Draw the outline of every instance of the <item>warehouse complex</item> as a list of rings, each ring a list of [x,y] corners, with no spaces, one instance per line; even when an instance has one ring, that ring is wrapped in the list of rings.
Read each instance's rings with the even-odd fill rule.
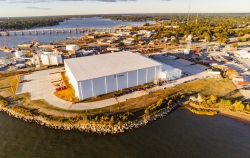
[[[151,82],[153,82],[155,79],[162,78],[162,64],[151,59],[145,57],[139,54],[124,51],[124,52],[111,53],[107,54],[92,56],[78,58],[68,59],[64,60],[66,74],[68,77],[70,82],[73,86],[75,90],[75,95],[81,100],[92,97],[104,94],[131,87]]]

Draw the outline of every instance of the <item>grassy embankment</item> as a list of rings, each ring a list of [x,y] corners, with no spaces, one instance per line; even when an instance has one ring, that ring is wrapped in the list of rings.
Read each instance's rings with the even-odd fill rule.
[[[106,124],[110,124],[124,122],[131,120],[135,120],[145,116],[151,115],[160,110],[167,107],[171,107],[175,102],[184,98],[187,96],[195,94],[200,93],[204,95],[209,95],[214,94],[217,96],[229,99],[238,99],[242,97],[241,95],[235,88],[231,81],[226,79],[202,79],[187,83],[164,90],[155,91],[155,92],[114,105],[109,106],[104,108],[98,109],[79,111],[73,111],[62,109],[60,109],[50,105],[43,100],[37,100],[31,101],[29,98],[29,94],[23,94],[10,97],[12,98],[7,98],[7,100],[12,102],[11,108],[18,112],[23,113],[27,115],[38,115],[48,120],[58,122],[62,122],[75,123],[82,122]]]
[[[7,91],[9,94],[14,95],[16,92],[18,88],[18,84],[20,80],[20,75],[14,75],[16,76],[4,77],[6,78],[1,78],[0,83],[0,90]]]
[[[199,93],[197,96],[197,98],[193,96],[194,100],[187,103],[188,107],[190,110],[191,111],[198,114],[205,114],[209,115],[213,113],[213,112],[216,113],[217,111],[224,115],[238,119],[245,121],[250,121],[250,102],[244,102],[240,100],[235,100],[222,97],[214,95],[203,95]]]
[[[77,97],[75,96],[75,92],[73,86],[69,83],[69,79],[68,78],[65,74],[65,72],[61,72],[61,77],[64,84],[67,88],[68,89],[57,91],[54,92],[54,95],[59,98],[64,100],[73,102],[77,102],[79,101]]]

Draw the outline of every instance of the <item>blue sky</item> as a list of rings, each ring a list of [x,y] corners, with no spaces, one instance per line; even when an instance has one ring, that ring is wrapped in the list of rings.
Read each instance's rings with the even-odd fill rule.
[[[85,14],[105,14],[128,13],[188,13],[188,7],[190,1],[190,13],[219,13],[228,12],[232,13],[239,12],[250,12],[249,5],[250,7],[250,0],[0,0],[1,7],[0,12],[0,17],[32,16],[64,15]]]

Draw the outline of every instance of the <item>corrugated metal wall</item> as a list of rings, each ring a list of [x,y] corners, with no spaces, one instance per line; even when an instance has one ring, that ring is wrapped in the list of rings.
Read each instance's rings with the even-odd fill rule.
[[[101,78],[92,79],[94,92],[94,96],[97,96],[102,94],[106,94],[105,77],[101,77]]]
[[[158,67],[153,67],[132,71],[108,76],[94,79],[90,80],[80,81],[79,80],[78,85],[75,86],[73,85],[77,94],[76,94],[79,98],[81,100],[95,96],[96,96],[112,92],[119,90],[128,88],[154,81],[154,79],[163,77],[162,76],[162,71],[161,66],[156,66]],[[65,63],[65,68],[68,76],[69,76],[70,80],[73,81],[73,76],[69,70],[66,64]]]
[[[162,78],[162,67],[161,66],[157,66],[156,69],[156,77],[158,78]]]
[[[155,67],[152,67],[148,68],[147,72],[148,70],[147,75],[147,82],[153,82],[155,79]]]
[[[119,74],[116,75],[118,83],[118,90],[124,89],[127,88],[127,78],[128,80],[127,76],[127,72]]]
[[[109,93],[117,90],[116,79],[115,75],[110,75],[112,76],[108,76],[106,77],[106,81],[107,87],[106,85],[107,89],[107,93]]]
[[[132,87],[137,85],[137,70],[135,71],[129,71],[128,74],[128,87]]]
[[[147,75],[146,76],[147,71],[147,67],[146,69],[142,69],[138,70],[138,85],[140,85],[146,83],[146,79]]]
[[[92,93],[93,88],[92,90],[92,84],[91,80],[87,80],[83,81],[80,81],[80,83],[83,95],[83,98],[78,98],[81,100],[92,97],[93,95],[94,97],[93,91]]]
[[[69,68],[67,64],[65,63],[64,62],[66,74],[68,76],[69,80],[69,81],[72,85],[73,86],[75,91],[75,95],[80,99],[81,97],[79,92],[77,91],[79,90],[77,81],[76,80]]]

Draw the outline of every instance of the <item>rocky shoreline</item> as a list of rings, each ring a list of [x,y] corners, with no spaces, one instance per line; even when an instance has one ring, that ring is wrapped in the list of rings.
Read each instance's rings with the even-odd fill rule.
[[[129,121],[121,125],[116,124],[114,125],[91,124],[81,123],[70,124],[68,123],[61,123],[49,121],[39,116],[28,116],[19,113],[10,108],[0,106],[0,111],[5,113],[12,117],[28,122],[33,122],[47,127],[52,129],[69,130],[78,130],[82,132],[92,133],[96,133],[101,135],[112,134],[124,133],[126,131],[130,131],[144,126],[156,120],[164,117],[173,110],[179,106],[179,104],[175,104],[170,108],[166,108],[159,111],[156,114],[150,115],[146,118],[141,119],[136,121]]]

